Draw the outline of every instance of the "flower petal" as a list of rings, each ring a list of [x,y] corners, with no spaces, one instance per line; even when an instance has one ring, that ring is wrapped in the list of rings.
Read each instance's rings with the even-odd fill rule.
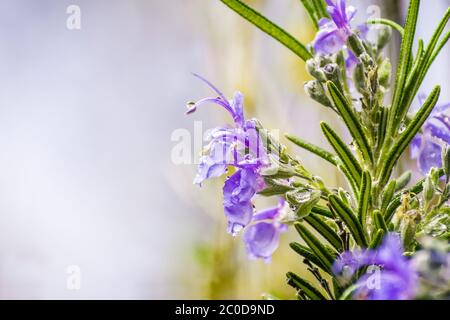
[[[244,234],[244,241],[246,245],[247,251],[251,258],[262,258],[266,260],[266,261],[270,261],[270,258],[277,248],[279,244],[280,231],[273,223],[263,222],[258,223],[254,224],[247,227]]]

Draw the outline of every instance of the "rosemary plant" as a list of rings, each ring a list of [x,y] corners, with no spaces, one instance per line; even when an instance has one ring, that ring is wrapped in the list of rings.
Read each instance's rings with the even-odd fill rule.
[[[287,273],[288,284],[295,288],[298,299],[387,299],[450,298],[450,256],[448,249],[450,218],[450,148],[450,121],[447,116],[450,105],[437,106],[440,93],[438,84],[426,98],[420,99],[422,105],[414,112],[412,106],[430,67],[449,39],[450,33],[444,31],[450,16],[450,8],[445,12],[428,43],[415,37],[421,0],[411,0],[404,27],[386,19],[372,19],[359,26],[352,26],[355,9],[343,0],[301,0],[318,34],[312,44],[304,45],[287,32],[240,0],[221,0],[224,4],[289,49],[306,63],[308,72],[315,79],[304,84],[307,94],[324,107],[331,108],[345,125],[352,140],[346,142],[329,123],[321,122],[320,127],[331,149],[326,150],[292,135],[285,135],[290,142],[334,165],[348,182],[344,186],[328,187],[319,176],[311,173],[255,119],[245,119],[243,109],[243,95],[237,91],[231,100],[206,80],[198,76],[210,86],[217,96],[188,104],[188,114],[204,103],[214,103],[226,109],[233,118],[234,126],[216,128],[201,160],[195,182],[201,184],[204,180],[230,173],[224,184],[224,208],[228,223],[228,232],[236,236],[241,230],[249,256],[269,261],[278,244],[279,235],[292,225],[301,237],[290,245],[317,281],[310,282],[291,272]],[[424,178],[411,184],[411,173],[396,170],[400,157],[410,148],[418,162]],[[391,62],[382,52],[393,32],[398,32],[402,38],[399,60],[391,82]],[[257,196],[279,197],[279,206],[254,213],[253,202]],[[375,33],[375,37],[369,37],[368,32]]]

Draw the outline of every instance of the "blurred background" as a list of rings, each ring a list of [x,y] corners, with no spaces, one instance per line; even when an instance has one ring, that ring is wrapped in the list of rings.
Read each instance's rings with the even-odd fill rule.
[[[290,231],[282,235],[282,242],[271,263],[248,260],[240,237],[234,239],[225,233],[226,224],[222,206],[221,180],[207,182],[201,189],[191,184],[197,166],[173,163],[171,155],[174,144],[172,133],[179,128],[194,134],[194,121],[202,121],[203,131],[231,120],[220,108],[206,107],[189,117],[184,115],[186,101],[199,99],[212,93],[189,73],[196,72],[211,80],[229,97],[237,89],[245,94],[245,111],[248,117],[258,117],[265,127],[295,134],[325,147],[318,124],[321,119],[333,122],[333,114],[306,98],[302,84],[309,79],[302,62],[286,49],[237,16],[217,0],[71,0],[0,0],[0,299],[181,299],[238,298],[259,299],[264,292],[291,299],[294,293],[283,281],[286,270],[302,272],[301,259],[287,247],[290,240],[298,238]],[[299,0],[245,0],[307,44],[314,38],[314,32]],[[404,1],[349,1],[358,8],[361,21],[378,12],[401,23],[406,9]],[[436,0],[431,4],[423,2],[417,35],[427,40],[450,1]],[[442,101],[450,101],[448,46],[435,63],[422,91],[427,92],[437,83],[443,84]],[[299,155],[308,169],[321,175],[331,185],[342,183],[340,176],[327,164],[300,150],[290,149]],[[67,7],[75,4],[80,10],[80,29],[67,28]],[[387,53],[393,57],[398,53],[399,38],[395,38]]]

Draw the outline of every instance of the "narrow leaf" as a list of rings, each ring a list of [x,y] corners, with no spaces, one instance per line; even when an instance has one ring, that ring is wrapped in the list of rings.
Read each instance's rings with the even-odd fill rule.
[[[326,247],[305,227],[300,223],[295,223],[295,227],[297,231],[302,238],[311,250],[317,257],[320,261],[323,266],[325,267],[327,272],[331,274],[331,268],[333,263],[335,259]]]
[[[315,213],[329,218],[333,218],[333,214],[325,207],[320,205],[315,205],[311,210],[312,213]]]
[[[231,9],[237,13],[245,19],[281,43],[293,52],[298,56],[304,61],[308,60],[312,57],[311,53],[308,51],[306,47],[290,34],[255,10],[239,0],[220,0]]]
[[[367,23],[370,24],[381,24],[389,26],[400,33],[400,34],[403,38],[404,32],[404,30],[402,26],[393,21],[388,19],[379,18],[377,19],[371,19],[367,20]]]
[[[294,190],[294,188],[289,186],[277,185],[272,185],[274,186],[270,186],[258,192],[258,194],[264,196],[268,197],[276,195],[281,195],[293,190]]]
[[[329,15],[327,11],[327,6],[324,0],[311,0],[318,13],[319,17],[319,21],[320,19],[321,18],[329,18]]]
[[[412,175],[411,171],[408,171],[404,173],[397,179],[396,178],[396,183],[395,192],[399,191],[406,187],[410,181],[412,176]]]
[[[426,75],[428,70],[431,66],[434,61],[439,54],[442,49],[447,43],[450,38],[450,32],[447,32],[443,38],[439,43],[437,47],[433,53],[428,61],[424,71],[422,73],[420,77],[420,84],[423,80],[423,79]]]
[[[381,211],[383,214],[386,210],[394,195],[394,191],[395,193],[397,183],[396,180],[391,180],[388,184],[384,191],[383,190],[381,201]]]
[[[440,42],[438,41],[450,18],[450,8],[448,8],[432,36],[430,41],[425,51],[422,55],[421,59],[418,60],[411,71],[408,76],[406,86],[403,91],[401,106],[403,106],[401,113],[402,117],[407,113],[429,69],[437,56],[450,37],[450,32],[446,34]],[[419,41],[419,50],[421,45]]]
[[[312,4],[311,0],[300,0],[303,5],[305,8],[310,18],[313,23],[316,30],[318,30],[319,13],[316,10],[313,3]]]
[[[383,229],[378,229],[373,236],[372,240],[369,246],[369,249],[374,249],[378,247],[381,243],[383,239],[385,232]]]
[[[310,283],[307,281],[299,277],[299,276],[292,272],[288,272],[286,275],[288,280],[288,284],[297,290],[299,290],[309,297],[312,300],[327,300],[323,294]]]
[[[311,214],[303,219],[309,224],[322,236],[333,246],[336,250],[341,251],[343,247],[342,241],[341,239],[331,227],[329,226],[318,216],[314,214]]]
[[[350,208],[347,207],[338,197],[334,195],[329,195],[329,201],[332,209],[335,214],[340,217],[342,221],[346,224],[357,244],[362,247],[367,247],[367,242],[365,234],[362,227],[357,218],[353,213]]]
[[[402,40],[396,77],[392,103],[388,126],[388,134],[392,135],[396,132],[401,121],[400,115],[398,111],[401,106],[400,104],[402,96],[402,90],[404,90],[406,78],[408,74],[408,65],[411,60],[411,54],[415,33],[420,2],[420,0],[411,0],[410,2],[404,30],[404,36]]]
[[[377,228],[377,229],[381,229],[386,233],[388,232],[388,228],[386,224],[386,222],[384,218],[381,213],[377,210],[376,212],[375,210],[373,216],[375,224]]]
[[[372,186],[372,182],[371,177],[369,172],[365,171],[363,173],[360,189],[358,208],[358,217],[363,229],[366,226],[367,214],[371,199]]]
[[[359,185],[354,179],[346,168],[346,167],[340,164],[338,167],[339,171],[343,173],[345,177],[346,177],[355,197],[358,197],[359,189]]]
[[[407,78],[406,84],[406,88],[410,87],[412,82],[418,80],[413,78],[417,77],[417,71],[420,70],[421,65],[424,60],[424,53],[423,48],[424,44],[422,39],[420,39],[415,59],[413,65],[412,69]],[[408,91],[407,89],[403,94]]]
[[[360,122],[357,117],[352,107],[348,101],[336,86],[333,82],[328,81],[327,86],[334,104],[338,110],[355,142],[362,154],[364,159],[369,163],[372,163],[373,161],[371,149],[367,138],[362,127]]]
[[[309,151],[314,154],[322,158],[332,164],[336,166],[337,166],[338,162],[338,160],[336,156],[329,152],[319,147],[305,141],[297,137],[290,135],[285,135],[288,140],[289,140],[298,146],[304,149]]]
[[[362,171],[360,166],[357,160],[351,151],[348,147],[345,142],[343,142],[336,132],[333,131],[325,122],[321,122],[321,127],[324,134],[328,141],[339,157],[341,159],[342,163],[356,183],[359,185],[361,180],[361,175]]]
[[[292,242],[291,244],[290,242],[290,246],[294,251],[305,259],[313,263],[326,272],[328,272],[328,270],[327,269],[308,247],[302,245],[296,242]]]
[[[381,107],[383,108],[380,108],[380,115],[378,127],[377,137],[377,141],[376,154],[378,154],[383,146],[386,136],[387,122],[388,124],[389,109],[385,108]]]
[[[399,158],[403,152],[420,129],[426,120],[433,109],[435,105],[438,100],[440,92],[440,88],[441,87],[437,86],[428,97],[424,104],[416,114],[402,134],[400,136],[398,140],[391,148],[389,153],[388,153],[383,165],[381,171],[379,182],[381,186],[385,185],[391,174],[393,168],[397,162]]]

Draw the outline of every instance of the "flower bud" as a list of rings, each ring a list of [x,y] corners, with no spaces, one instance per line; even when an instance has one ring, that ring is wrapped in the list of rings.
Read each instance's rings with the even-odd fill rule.
[[[379,30],[377,39],[376,43],[378,51],[384,48],[391,38],[392,34],[392,30],[391,27],[385,26],[380,25],[378,30]]]
[[[408,211],[401,221],[400,226],[400,231],[401,237],[403,241],[403,245],[406,251],[411,251],[414,242],[417,225],[417,216],[420,214],[415,210],[410,210],[412,211]]]
[[[305,217],[309,215],[313,207],[319,202],[321,195],[321,191],[305,188],[300,188],[286,193],[286,199],[289,203],[292,210],[295,212],[297,220]]]
[[[434,196],[435,192],[435,186],[432,180],[432,179],[431,175],[428,175],[425,179],[424,183],[423,184],[423,193],[425,202],[430,202]]]
[[[310,97],[314,100],[323,105],[327,107],[331,107],[332,106],[331,102],[327,96],[324,89],[322,85],[319,81],[315,80],[306,83],[304,86],[305,91],[308,95]]]
[[[362,92],[364,90],[365,86],[365,81],[364,68],[362,64],[363,63],[358,63],[354,71],[353,78],[354,76],[354,81],[356,88],[359,92]]]
[[[331,63],[326,65],[322,68],[322,69],[326,77],[326,79],[331,81],[337,85],[340,85],[341,81],[340,80],[340,71],[339,66],[335,63]]]
[[[306,68],[309,74],[321,82],[325,82],[326,80],[325,74],[323,72],[321,68],[320,61],[320,57],[316,57],[311,59],[307,60],[306,64]]]
[[[370,90],[371,91],[372,95],[374,95],[378,92],[379,88],[378,75],[378,68],[373,68],[375,69],[370,70],[368,74],[368,78]]]
[[[348,44],[350,48],[357,57],[365,53],[365,49],[362,43],[362,42],[356,34],[352,34],[348,39]]]
[[[375,63],[372,58],[368,53],[364,52],[359,57],[359,59],[362,63],[366,70],[375,68]]]
[[[446,180],[448,183],[450,176],[450,147],[448,144],[444,144],[446,145],[442,147],[441,158],[442,156],[442,166],[444,170],[447,180]]]
[[[383,88],[387,88],[389,87],[391,72],[391,65],[390,60],[387,58],[383,60],[379,66],[378,73],[378,80],[381,86],[385,87]]]

